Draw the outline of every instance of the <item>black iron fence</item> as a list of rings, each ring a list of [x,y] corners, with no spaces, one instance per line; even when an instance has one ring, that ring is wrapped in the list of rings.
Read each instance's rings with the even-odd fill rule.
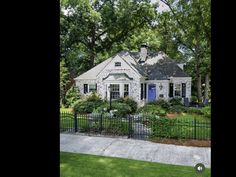
[[[145,114],[141,116],[139,115],[130,115],[124,118],[115,117],[107,113],[103,114],[79,114],[67,112],[61,112],[60,117],[60,128],[61,132],[78,132],[88,134],[97,134],[117,136],[126,136],[129,138],[142,139],[146,139],[160,137],[165,138],[186,139],[209,140],[211,139],[211,125],[210,121],[204,120],[199,120],[195,118],[191,119],[177,119],[161,118],[157,116],[153,115]]]

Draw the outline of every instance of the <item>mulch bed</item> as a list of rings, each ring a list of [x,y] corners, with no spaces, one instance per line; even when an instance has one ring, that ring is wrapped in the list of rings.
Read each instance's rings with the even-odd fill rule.
[[[160,139],[150,139],[150,141],[158,143],[169,144],[179,145],[188,146],[203,147],[211,147],[211,141],[207,140],[186,140],[180,139],[182,140],[178,139],[179,140],[175,139],[169,139],[164,138]]]
[[[171,119],[176,117],[177,116],[179,115],[176,113],[168,113],[167,112],[166,117]]]

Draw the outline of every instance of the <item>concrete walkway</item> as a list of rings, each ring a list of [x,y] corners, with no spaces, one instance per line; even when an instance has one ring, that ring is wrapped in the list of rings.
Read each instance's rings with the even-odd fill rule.
[[[192,147],[162,144],[139,140],[129,139],[116,138],[100,137],[84,136],[73,134],[60,134],[60,151],[67,152],[71,152],[89,154],[125,158],[139,160],[172,164],[188,166],[194,166],[198,163],[203,163],[206,167],[210,168],[211,152],[211,148],[197,147]]]

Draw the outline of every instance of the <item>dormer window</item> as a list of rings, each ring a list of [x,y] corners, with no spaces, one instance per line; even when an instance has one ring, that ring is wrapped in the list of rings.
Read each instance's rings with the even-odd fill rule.
[[[121,66],[121,62],[115,62],[115,67]]]

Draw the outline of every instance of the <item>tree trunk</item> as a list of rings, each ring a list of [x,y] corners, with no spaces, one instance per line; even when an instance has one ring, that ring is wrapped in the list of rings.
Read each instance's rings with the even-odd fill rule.
[[[94,25],[91,32],[91,42],[89,46],[90,53],[89,57],[90,55],[89,59],[90,59],[89,63],[89,67],[91,68],[94,67],[95,55],[96,55],[95,50],[96,33],[96,26]]]
[[[201,103],[202,101],[202,89],[201,80],[201,76],[199,70],[199,68],[197,68],[197,90],[198,102]]]
[[[208,72],[205,76],[205,83],[204,96],[204,101],[207,99],[209,99],[208,93],[209,89],[209,74]]]
[[[202,88],[201,75],[200,71],[201,65],[201,53],[199,47],[200,40],[199,38],[199,34],[197,33],[195,37],[196,37],[196,43],[195,47],[196,53],[196,68],[197,84],[197,90],[198,102],[201,103],[202,103]],[[196,25],[196,29],[198,28]]]
[[[90,60],[89,65],[89,69],[93,68],[94,66],[95,56],[95,54],[92,48],[90,51],[90,59],[89,57]]]

